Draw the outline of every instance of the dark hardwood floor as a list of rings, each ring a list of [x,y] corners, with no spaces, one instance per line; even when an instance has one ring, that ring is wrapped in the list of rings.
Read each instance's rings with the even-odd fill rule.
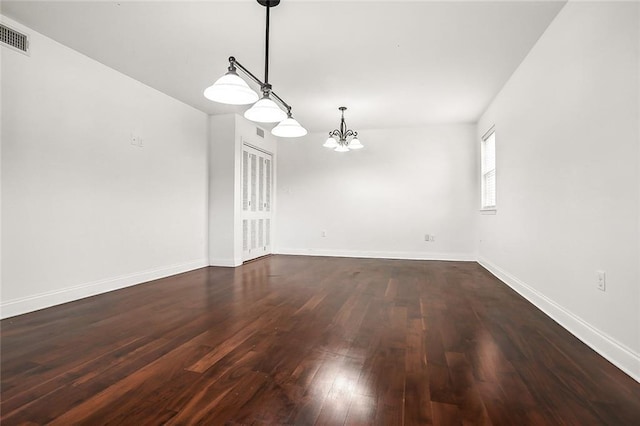
[[[640,385],[606,361],[475,263],[273,256],[235,268],[207,268],[1,321],[1,424],[90,425],[113,424],[257,424],[508,425],[640,425]]]

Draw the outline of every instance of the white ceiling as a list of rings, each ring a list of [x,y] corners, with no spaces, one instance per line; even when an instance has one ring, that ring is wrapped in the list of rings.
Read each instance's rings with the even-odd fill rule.
[[[475,122],[562,7],[566,1],[443,1],[322,1],[282,0],[281,4],[271,10],[270,80],[276,93],[293,106],[294,116],[311,131],[327,131],[336,127],[339,120],[338,106],[345,105],[347,122],[353,129],[411,127],[430,123]],[[242,112],[246,108],[215,104],[202,97],[202,91],[226,71],[228,57],[232,55],[262,80],[264,76],[264,39],[265,9],[253,0],[217,1],[57,1],[39,2],[2,0],[2,13],[23,24],[206,113]]]

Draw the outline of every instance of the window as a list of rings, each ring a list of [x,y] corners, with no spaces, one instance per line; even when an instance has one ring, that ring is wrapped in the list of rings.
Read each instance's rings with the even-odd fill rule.
[[[495,131],[492,127],[485,135],[482,139],[481,148],[481,205],[482,209],[496,209],[496,161],[495,138]]]

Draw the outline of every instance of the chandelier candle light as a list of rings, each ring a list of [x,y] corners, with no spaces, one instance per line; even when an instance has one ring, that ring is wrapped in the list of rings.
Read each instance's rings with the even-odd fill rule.
[[[358,133],[357,132],[347,128],[344,117],[344,112],[347,108],[343,106],[338,108],[342,114],[339,128],[329,132],[329,137],[323,145],[324,147],[331,148],[338,152],[347,152],[353,149],[360,149],[364,147],[357,137]],[[352,138],[349,141],[348,138]]]
[[[233,56],[229,57],[229,65],[227,73],[216,81],[213,85],[204,90],[204,94],[206,98],[216,102],[234,105],[245,105],[253,103],[253,106],[244,113],[245,118],[260,123],[280,123],[271,130],[272,135],[283,137],[298,137],[306,135],[307,131],[293,118],[290,106],[272,90],[272,86],[268,82],[269,50],[269,36],[270,8],[278,5],[281,0],[257,0],[259,4],[266,8],[265,66],[264,82],[260,81],[255,75],[237,61]],[[238,69],[244,73],[248,78],[260,86],[262,94],[261,98],[238,74]],[[277,104],[279,103],[286,111]]]

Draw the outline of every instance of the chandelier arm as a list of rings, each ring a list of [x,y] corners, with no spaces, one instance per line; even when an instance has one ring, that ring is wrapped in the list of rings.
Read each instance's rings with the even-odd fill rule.
[[[232,56],[228,58],[231,65],[232,66],[234,66],[240,69],[246,75],[256,83],[262,88],[265,84],[246,68],[240,63],[237,61],[235,57]]]
[[[269,83],[264,83],[239,62],[237,60],[234,56],[229,57],[230,67],[231,68],[237,67],[239,69],[247,76],[261,87],[262,92],[269,86],[269,92],[287,111],[289,114],[292,107],[288,104],[278,95],[270,89]]]
[[[345,132],[345,137],[355,136],[354,137],[357,135],[353,130],[350,129]]]
[[[286,103],[283,99],[278,96],[275,92],[271,91],[271,95],[286,109],[288,114],[292,113],[291,112],[291,109],[292,107]]]

